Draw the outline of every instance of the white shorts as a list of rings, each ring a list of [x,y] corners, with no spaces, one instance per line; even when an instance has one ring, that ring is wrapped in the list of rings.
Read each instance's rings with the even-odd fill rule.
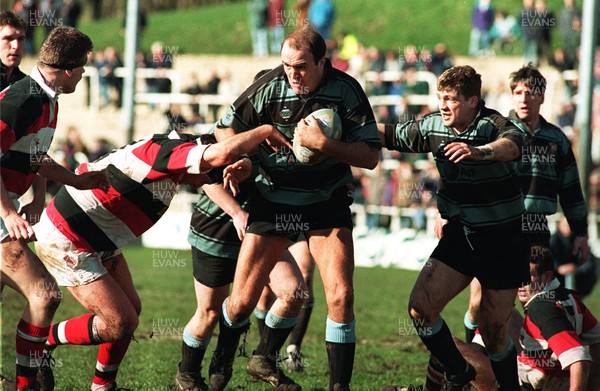
[[[526,384],[532,386],[535,390],[554,391],[569,391],[569,377],[557,377],[548,375],[537,369],[529,366],[522,362],[517,360],[518,366],[518,373],[521,385]]]
[[[33,227],[36,234],[37,241],[35,243],[36,253],[44,265],[60,286],[79,286],[88,284],[98,279],[108,273],[107,269],[104,267],[103,262],[122,253],[120,249],[112,251],[94,252],[81,252],[55,227],[49,219],[46,213],[43,213],[39,222]]]

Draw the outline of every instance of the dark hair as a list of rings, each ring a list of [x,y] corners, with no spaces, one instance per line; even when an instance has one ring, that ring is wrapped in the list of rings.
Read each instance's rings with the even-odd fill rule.
[[[480,98],[481,96],[481,87],[482,83],[481,79],[481,75],[476,72],[475,69],[467,65],[465,66],[455,66],[444,71],[438,79],[437,86],[438,91],[442,91],[446,89],[451,89],[456,91],[465,98],[467,99],[473,96]]]
[[[519,83],[522,83],[531,90],[533,94],[538,95],[544,95],[547,83],[546,80],[537,68],[532,65],[534,64],[529,63],[518,70],[510,74],[510,88],[512,93]]]
[[[85,65],[87,61],[87,54],[93,50],[93,44],[90,38],[85,34],[75,28],[66,26],[60,26],[52,30],[42,45],[39,54],[39,60],[41,64],[59,69],[73,69]]]
[[[308,50],[312,53],[315,65],[325,56],[327,47],[324,39],[310,23],[304,23],[299,28],[294,31],[283,41],[282,46],[286,43],[292,48],[298,50]]]
[[[548,271],[554,271],[554,258],[551,252],[547,247],[539,246],[532,246],[530,256],[530,263],[535,264],[536,268],[537,275],[541,275]]]
[[[5,11],[0,13],[0,28],[7,26],[11,26],[16,29],[22,30],[23,34],[27,28],[26,22],[18,15],[11,11]]]

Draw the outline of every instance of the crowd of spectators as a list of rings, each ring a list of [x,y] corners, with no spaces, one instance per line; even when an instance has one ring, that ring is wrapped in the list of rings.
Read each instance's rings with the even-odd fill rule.
[[[364,46],[353,32],[332,29],[335,18],[335,6],[328,0],[297,0],[289,12],[285,11],[285,0],[250,0],[249,5],[254,55],[277,54],[284,28],[308,21],[315,24],[327,39],[328,55],[334,66],[361,80],[369,97],[398,97],[395,104],[375,104],[374,111],[378,122],[390,123],[426,115],[433,108],[419,100],[413,102],[411,97],[432,95],[435,87],[419,76],[428,71],[436,77],[453,65],[453,59],[444,43],[439,43],[432,47],[421,47],[409,44],[393,50],[385,50],[372,46]],[[536,65],[544,61],[561,71],[573,69],[577,66],[581,27],[581,11],[572,0],[564,0],[564,6],[556,13],[546,8],[545,0],[524,0],[521,15],[512,15],[496,6],[493,0],[477,0],[473,7],[469,54],[473,56],[514,54],[516,45],[522,44],[524,58]],[[388,162],[372,172],[356,171],[356,198],[359,203],[411,209],[415,212],[403,217],[401,225],[425,229],[425,208],[435,206],[435,170],[428,159],[398,154],[388,154],[381,159]],[[112,46],[95,50],[93,60],[88,65],[96,67],[99,75],[101,107],[112,105],[119,109],[122,103],[123,81],[114,71],[124,65],[120,54]],[[154,42],[149,53],[138,51],[137,67],[157,69],[159,76],[145,79],[138,88],[145,92],[170,93],[173,86],[165,71],[173,69],[175,53],[161,42]],[[44,26],[42,17],[60,15],[64,24],[76,25],[82,10],[78,0],[21,0],[13,8],[38,26]],[[235,96],[241,92],[241,86],[228,71],[207,70],[204,74],[192,73],[181,87],[181,92],[196,96],[209,95]],[[160,108],[166,122],[165,131],[194,131],[197,124],[211,123],[221,115],[222,105],[213,104],[204,112],[196,102],[188,107],[175,104]],[[555,120],[577,144],[577,134],[573,130],[577,82],[569,82]],[[484,98],[489,105],[506,115],[511,105],[510,94],[504,82],[487,87]],[[92,154],[76,142],[76,131],[71,128],[62,152],[69,167],[79,161],[74,157]],[[389,217],[369,212],[367,221],[370,229],[389,226]],[[552,29],[557,29],[560,46],[550,54]],[[592,207],[600,213],[598,195],[594,193],[590,199]],[[600,187],[600,180],[596,174],[591,181],[593,190]],[[29,55],[33,53],[32,33],[27,34]],[[101,140],[98,149],[108,148],[107,140]]]

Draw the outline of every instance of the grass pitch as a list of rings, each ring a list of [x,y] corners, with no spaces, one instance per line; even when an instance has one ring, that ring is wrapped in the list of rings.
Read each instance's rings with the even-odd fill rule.
[[[136,390],[173,391],[173,379],[180,357],[182,331],[195,309],[195,300],[192,279],[191,253],[187,251],[150,249],[139,247],[128,247],[124,251],[143,305],[139,326],[119,371],[118,386]],[[419,384],[424,382],[427,354],[415,333],[406,311],[409,293],[418,273],[413,271],[377,268],[357,268],[355,274],[355,306],[358,338],[352,386],[354,390],[377,390],[384,384]],[[327,359],[324,343],[326,309],[321,281],[317,274],[315,278],[316,300],[312,318],[303,345],[307,368],[303,373],[290,375],[307,390],[326,390],[328,383]],[[56,390],[89,390],[96,360],[97,348],[93,346],[61,346],[55,350],[56,368]],[[8,288],[4,290],[2,308],[2,374],[14,379],[14,332],[25,302],[21,296]],[[444,310],[444,317],[455,335],[463,337],[462,318],[468,302],[467,292],[463,292]],[[245,371],[246,358],[238,357],[235,364],[235,373],[229,385],[228,390],[270,390],[271,386],[261,383],[253,383]],[[69,292],[63,289],[63,300],[55,316],[55,322],[85,313],[83,307],[73,299]],[[600,314],[600,300],[593,292],[585,302],[596,314]],[[258,333],[254,324],[247,338],[249,354],[256,345]],[[216,340],[215,334],[203,363],[203,374],[207,377],[207,368]],[[401,247],[398,254],[402,256]]]

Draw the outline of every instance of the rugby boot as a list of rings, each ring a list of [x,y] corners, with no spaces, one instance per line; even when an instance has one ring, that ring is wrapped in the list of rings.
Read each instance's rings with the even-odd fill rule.
[[[385,386],[381,387],[379,391],[422,391],[426,388],[422,385],[415,386],[411,385],[410,385],[406,387],[400,386],[395,386],[391,385],[393,386]]]
[[[286,350],[287,354],[288,354],[287,358],[283,361],[284,365],[291,371],[300,372],[304,370],[303,356],[301,352],[296,345],[289,345]]]
[[[36,379],[39,384],[41,391],[50,391],[54,390],[55,385],[55,381],[53,373],[53,368],[56,364],[55,360],[52,356],[52,351],[45,349],[43,353],[42,359],[38,368]]]
[[[474,368],[467,362],[467,366],[466,371],[458,375],[447,375],[442,386],[442,391],[463,391],[467,386],[466,390],[470,388],[469,383],[470,385],[471,380],[474,380],[476,376],[476,372]]]
[[[348,385],[344,385],[337,383],[333,385],[333,391],[350,391],[350,386]]]
[[[112,383],[107,390],[108,391],[134,391],[131,389],[125,388],[121,388],[117,386],[116,382],[114,383]]]
[[[40,386],[38,382],[37,381],[25,387],[17,389],[17,391],[40,391]]]
[[[254,381],[261,380],[273,386],[274,390],[285,391],[301,391],[302,387],[296,383],[290,378],[285,375],[278,367],[276,359],[269,356],[257,355],[253,354],[247,365],[247,371]]]
[[[232,376],[234,359],[235,359],[235,350],[228,352],[224,349],[217,347],[213,354],[209,369],[209,383],[211,391],[220,391],[224,390]]]
[[[208,386],[205,382],[204,378],[200,375],[201,371],[194,373],[180,372],[178,368],[175,378],[175,385],[177,390],[182,391],[207,391],[209,390]]]
[[[15,390],[16,384],[15,382],[11,380],[0,374],[0,389],[3,390]]]

